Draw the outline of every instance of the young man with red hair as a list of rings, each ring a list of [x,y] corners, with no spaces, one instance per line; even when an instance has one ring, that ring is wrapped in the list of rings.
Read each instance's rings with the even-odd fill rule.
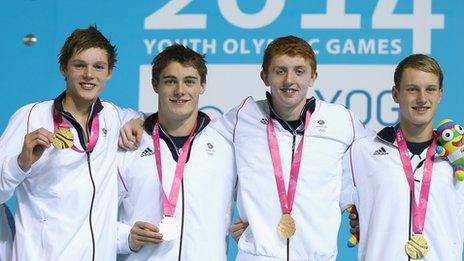
[[[317,77],[317,65],[313,48],[301,38],[288,36],[276,39],[270,43],[265,52],[262,65],[261,78],[270,91],[266,93],[266,100],[255,101],[252,97],[246,98],[241,104],[224,115],[215,125],[218,130],[234,144],[238,176],[237,205],[241,219],[249,224],[239,239],[237,260],[335,260],[337,255],[337,237],[341,216],[339,201],[341,187],[342,165],[342,157],[354,140],[364,135],[366,131],[363,126],[349,110],[342,106],[307,97],[308,90],[313,86]]]

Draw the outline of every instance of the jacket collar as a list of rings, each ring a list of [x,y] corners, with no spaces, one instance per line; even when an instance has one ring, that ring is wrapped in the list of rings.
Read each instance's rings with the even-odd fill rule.
[[[204,112],[198,111],[197,121],[197,125],[193,135],[195,136],[205,128],[211,121],[211,119]],[[164,140],[168,147],[174,160],[177,162],[178,158],[178,154],[177,149],[175,145],[170,138],[164,131],[160,131],[160,137]],[[154,128],[155,123],[158,121],[158,113],[154,113],[147,118],[144,123],[144,128],[147,133],[151,136]],[[190,149],[187,156],[187,163],[190,157],[191,149]],[[194,138],[193,142],[196,140]]]
[[[64,111],[63,103],[62,103],[65,97],[67,91],[63,91],[60,95],[55,98],[53,104],[53,108],[59,112],[61,114],[67,118],[72,118],[74,121],[74,117],[68,112]],[[92,105],[93,109],[91,111],[92,113],[89,120],[91,123],[91,121],[95,115],[99,113],[103,108],[103,106],[100,99],[98,97],[95,102]]]
[[[197,120],[197,124],[196,129],[194,133],[195,135],[203,130],[211,121],[211,120],[208,115],[201,111],[198,111]],[[155,114],[151,114],[145,121],[144,124],[144,128],[146,132],[150,135],[152,135],[153,129],[155,124],[158,120],[158,113],[153,113]],[[163,136],[165,136],[163,131],[160,132],[160,137],[164,139]]]
[[[274,110],[272,103],[272,95],[268,92],[266,92],[266,97],[268,104],[271,118],[277,120],[282,127],[293,134],[294,131],[287,122],[279,117]],[[299,129],[303,126],[305,125],[306,112],[308,111],[312,114],[314,112],[316,105],[316,100],[314,97],[310,97],[312,98],[306,99],[305,105],[303,109],[300,113],[299,119],[301,122]]]
[[[397,146],[396,139],[396,133],[398,130],[400,126],[399,123],[394,126],[388,126],[384,128],[377,133],[377,138],[392,145]],[[436,137],[436,130],[434,130],[433,133],[434,133],[434,137]]]
[[[396,133],[399,127],[399,124],[398,124],[394,126],[388,126],[384,128],[377,133],[377,137],[382,140],[386,142],[392,144],[390,145],[395,145],[396,137]]]

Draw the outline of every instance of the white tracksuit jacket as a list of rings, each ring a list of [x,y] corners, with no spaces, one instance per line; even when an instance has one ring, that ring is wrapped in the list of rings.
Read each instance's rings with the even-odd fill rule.
[[[354,181],[355,186],[353,199],[356,204],[360,221],[360,240],[358,252],[358,260],[395,261],[409,260],[405,250],[405,245],[409,237],[410,225],[410,189],[405,175],[397,146],[395,140],[395,128],[387,127],[377,134],[356,141],[350,150],[350,166],[352,173],[344,176],[344,193],[347,188],[345,184],[352,185]],[[463,235],[464,185],[454,178],[452,168],[446,160],[436,157],[434,161],[429,198],[425,221],[424,235],[428,242],[429,252],[422,260],[427,261],[462,261]],[[423,162],[427,149],[419,155],[414,155],[410,152],[416,187],[415,195],[418,200],[424,166]]]
[[[10,221],[8,219],[13,217],[8,217],[7,211],[7,207],[3,204],[0,204],[0,261],[7,261],[11,260],[12,245],[13,239],[13,231],[11,225],[15,225]]]
[[[227,260],[227,238],[233,204],[233,194],[237,180],[235,169],[235,163],[232,145],[208,125],[209,119],[199,117],[196,136],[193,141],[183,177],[183,185],[180,190],[178,201],[175,212],[175,219],[182,228],[181,238],[171,241],[166,241],[156,245],[150,245],[144,246],[137,252],[129,254],[128,238],[132,225],[138,221],[145,221],[155,225],[159,224],[163,215],[162,201],[161,197],[162,193],[157,171],[151,134],[153,127],[152,121],[149,133],[145,132],[139,149],[132,152],[126,152],[120,168],[122,199],[122,203],[120,207],[120,222],[118,228],[118,252],[125,255],[119,255],[117,260],[199,260],[212,260],[216,261]],[[174,175],[176,164],[172,154],[173,147],[169,138],[160,138],[163,178],[163,186],[168,196]]]
[[[21,150],[25,134],[29,133],[42,127],[52,132],[54,131],[52,111],[53,106],[62,111],[61,101],[64,96],[64,92],[54,100],[51,100],[25,106],[18,110],[12,117],[0,140],[0,162],[1,166],[0,187],[0,202],[6,202],[15,191],[17,198],[15,217],[16,236],[13,245],[13,260],[27,261],[32,260],[92,260],[93,253],[96,261],[107,261],[116,259],[117,196],[117,147],[118,135],[123,119],[119,108],[110,103],[97,101],[94,105],[93,112],[99,114],[100,127],[98,141],[88,160],[86,153],[78,153],[70,149],[58,150],[52,147],[46,149],[42,156],[26,174],[17,165],[17,158]],[[70,124],[76,146],[82,150],[76,129]],[[134,113],[133,117],[139,116]]]
[[[278,236],[277,227],[282,214],[274,175],[274,171],[269,149],[267,134],[267,125],[270,113],[269,103],[265,100],[256,102],[249,96],[238,106],[229,112],[215,125],[220,132],[230,138],[234,144],[239,182],[237,193],[237,204],[240,216],[245,221],[249,221],[249,226],[239,239],[237,260],[335,260],[337,253],[337,237],[341,216],[339,201],[342,173],[342,157],[356,137],[367,131],[350,111],[342,106],[319,101],[311,97],[304,108],[312,112],[309,129],[304,132],[305,140],[292,214],[296,224],[296,233],[289,239],[289,256],[287,256],[287,242]],[[301,126],[296,135],[285,129],[283,124],[274,118],[285,183],[287,188],[291,164],[293,143],[297,146],[301,138]],[[302,119],[306,114],[302,112]]]

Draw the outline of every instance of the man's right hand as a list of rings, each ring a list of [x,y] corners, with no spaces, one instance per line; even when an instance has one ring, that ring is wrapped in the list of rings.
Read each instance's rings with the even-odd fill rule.
[[[159,232],[159,228],[154,225],[150,223],[141,221],[137,221],[131,229],[129,239],[129,246],[132,251],[136,252],[140,250],[144,245],[149,245],[158,244],[163,242],[162,236]]]
[[[120,130],[118,145],[120,149],[128,151],[129,150],[136,150],[139,146],[143,133],[143,122],[145,122],[141,119],[137,118],[131,120],[125,124],[124,125]]]
[[[20,168],[24,171],[28,171],[35,162],[39,160],[46,148],[49,148],[55,138],[53,133],[43,128],[39,129],[25,135],[22,150],[20,154],[17,159],[18,164]]]
[[[230,231],[231,235],[234,239],[237,243],[245,230],[249,225],[249,223],[247,222],[243,222],[239,217],[239,220],[238,218],[232,226],[231,224]]]

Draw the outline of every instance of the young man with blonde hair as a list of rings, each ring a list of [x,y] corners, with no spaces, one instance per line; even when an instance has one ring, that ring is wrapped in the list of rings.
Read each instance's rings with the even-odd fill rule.
[[[431,260],[462,260],[463,242],[464,186],[454,177],[452,168],[448,161],[435,156],[436,138],[437,133],[433,131],[433,120],[443,94],[443,73],[437,62],[431,57],[421,54],[415,54],[407,57],[400,62],[395,71],[392,93],[393,99],[399,106],[400,121],[398,125],[384,128],[376,134],[355,141],[349,152],[349,170],[344,177],[347,185],[343,194],[352,195],[358,211],[360,226],[360,239],[358,251],[358,260],[408,260],[412,259]]]

